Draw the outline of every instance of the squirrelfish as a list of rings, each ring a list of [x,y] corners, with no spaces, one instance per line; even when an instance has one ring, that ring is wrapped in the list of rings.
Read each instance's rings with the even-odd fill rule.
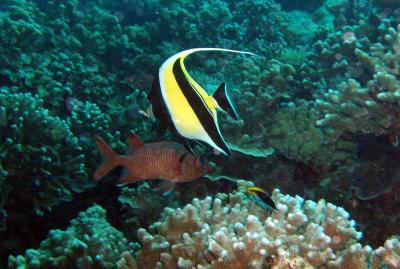
[[[98,180],[104,176],[113,169],[118,166],[123,166],[125,170],[118,183],[121,184],[126,184],[149,179],[161,179],[169,182],[168,192],[173,189],[175,183],[186,182],[194,180],[201,177],[211,169],[204,157],[200,156],[196,156],[188,152],[184,146],[174,142],[166,141],[151,143],[144,143],[131,132],[128,137],[129,145],[129,151],[127,155],[119,155],[112,150],[101,138],[95,135],[94,139],[105,161],[95,171],[93,179]]]
[[[222,136],[219,126],[217,116],[217,110],[222,110],[226,112],[235,119],[238,119],[238,114],[227,91],[225,81],[220,85],[212,96],[207,93],[190,75],[186,69],[184,63],[184,59],[190,54],[200,51],[220,51],[254,55],[253,53],[219,48],[195,48],[180,52],[172,56],[165,61],[160,68],[158,74],[153,81],[152,88],[149,95],[149,99],[153,106],[155,115],[167,122],[167,124],[175,128],[178,133],[185,138],[204,142],[213,148],[227,155],[230,155],[230,150]]]
[[[268,206],[275,210],[277,210],[276,206],[274,202],[266,191],[258,187],[251,186],[246,188],[247,193],[258,203],[264,203],[260,205],[264,206],[266,205]]]

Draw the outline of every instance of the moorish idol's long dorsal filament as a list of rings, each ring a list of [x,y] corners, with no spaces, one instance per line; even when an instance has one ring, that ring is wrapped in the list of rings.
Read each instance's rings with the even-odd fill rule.
[[[220,131],[217,118],[217,108],[225,111],[237,117],[236,113],[228,94],[227,96],[224,82],[217,90],[218,94],[211,96],[192,78],[186,69],[184,63],[185,57],[192,53],[200,51],[220,51],[254,55],[253,53],[241,51],[218,48],[195,48],[180,52],[172,56],[163,63],[159,70],[157,79],[159,83],[153,83],[152,91],[161,91],[160,99],[162,100],[166,108],[172,123],[179,134],[186,138],[202,141],[206,143],[215,149],[227,155],[230,155],[230,151],[223,138]]]

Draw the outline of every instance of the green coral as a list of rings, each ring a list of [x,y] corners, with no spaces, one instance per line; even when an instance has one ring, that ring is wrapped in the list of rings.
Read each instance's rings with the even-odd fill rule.
[[[59,230],[51,230],[46,240],[42,241],[39,249],[28,249],[24,256],[20,255],[16,257],[10,255],[9,262],[9,268],[39,268],[43,269],[48,268],[93,268],[106,269],[113,268],[123,252],[132,247],[124,237],[122,233],[117,230],[106,221],[106,212],[102,207],[95,205],[80,213],[76,219],[72,220],[70,225],[65,231]]]
[[[339,30],[329,33],[326,31],[320,31],[318,40],[312,46],[312,50],[308,53],[306,62],[301,67],[299,71],[301,79],[302,87],[307,91],[311,93],[318,91],[326,91],[331,87],[341,82],[345,79],[352,78],[364,81],[372,76],[371,72],[358,59],[355,53],[356,49],[367,48],[374,37],[376,27],[368,24],[360,24],[362,25],[348,26],[344,27]]]
[[[318,106],[325,116],[316,123],[322,126],[330,126],[334,128],[337,137],[345,131],[356,133],[372,133],[376,135],[387,135],[396,136],[400,135],[400,120],[399,122],[400,108],[398,104],[400,97],[400,83],[398,79],[400,72],[399,56],[400,26],[396,29],[391,27],[384,27],[382,24],[381,33],[381,41],[372,44],[366,49],[356,49],[355,54],[357,58],[367,70],[374,75],[366,82],[360,80],[350,79],[346,82],[341,83],[336,89],[332,89],[325,93],[321,93],[321,97],[317,101]]]
[[[285,64],[277,60],[272,60],[268,61],[265,70],[261,71],[261,68],[256,65],[253,58],[248,57],[242,60],[243,72],[247,78],[243,77],[243,81],[245,81],[240,89],[235,87],[230,89],[236,102],[240,117],[239,121],[235,121],[231,118],[223,118],[221,125],[223,130],[232,149],[248,155],[260,157],[261,156],[266,157],[274,153],[268,142],[268,133],[267,129],[273,122],[273,116],[279,103],[290,100],[294,97],[295,92],[291,91],[297,84],[294,78],[295,68],[290,64]],[[232,65],[232,66],[239,66],[239,60]]]
[[[27,204],[34,209],[35,213],[41,215],[45,210],[49,210],[62,201],[70,201],[74,192],[80,192],[90,185],[87,180],[86,169],[84,162],[84,155],[76,137],[74,136],[66,122],[57,117],[52,116],[48,111],[42,107],[42,100],[27,93],[13,93],[3,88],[0,92],[0,127],[2,131],[0,135],[1,144],[0,148],[1,186],[0,204],[4,207],[17,202],[21,205]],[[8,195],[13,190],[13,196]],[[8,212],[9,215],[17,212]]]
[[[279,110],[274,117],[274,122],[268,130],[269,143],[279,152],[289,159],[294,160],[317,167],[321,169],[326,169],[334,165],[342,164],[348,161],[355,150],[355,146],[352,142],[338,141],[328,141],[333,132],[322,128],[315,125],[315,122],[318,118],[318,111],[308,103],[300,104],[290,103],[287,107]]]
[[[90,8],[77,1],[62,3],[58,1],[48,1],[39,8],[33,2],[21,0],[10,0],[5,11],[0,18],[0,27],[5,30],[1,32],[0,36],[3,41],[0,47],[1,54],[7,56],[0,59],[3,67],[0,71],[0,75],[8,85],[17,86],[20,90],[39,94],[45,101],[46,107],[59,114],[63,113],[64,101],[70,96],[83,100],[102,101],[106,102],[112,97],[119,97],[114,95],[116,89],[122,88],[121,81],[130,74],[124,72],[132,68],[131,62],[127,62],[123,59],[134,59],[139,48],[129,39],[128,31],[123,30],[115,16],[100,9]]]
[[[148,226],[159,217],[160,210],[166,206],[176,207],[181,205],[177,199],[178,191],[174,191],[171,195],[163,196],[158,192],[154,191],[147,182],[144,182],[135,188],[131,187],[123,187],[121,193],[118,199],[122,206],[123,212],[122,216],[124,220],[124,224],[123,231],[131,236],[135,236],[137,228],[143,225]]]

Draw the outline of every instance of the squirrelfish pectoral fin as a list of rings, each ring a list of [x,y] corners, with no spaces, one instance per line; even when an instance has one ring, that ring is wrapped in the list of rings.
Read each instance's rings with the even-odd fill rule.
[[[128,136],[129,148],[129,149],[128,153],[130,154],[136,149],[143,146],[144,145],[143,141],[142,141],[131,131]]]
[[[136,182],[141,180],[141,179],[136,177],[133,175],[132,174],[130,170],[125,167],[121,176],[119,180],[118,181],[118,186],[122,186],[128,184]]]
[[[214,93],[213,97],[217,102],[220,108],[226,112],[233,118],[238,121],[239,117],[239,116],[235,107],[233,103],[233,101],[227,90],[225,81],[224,83],[223,81]]]

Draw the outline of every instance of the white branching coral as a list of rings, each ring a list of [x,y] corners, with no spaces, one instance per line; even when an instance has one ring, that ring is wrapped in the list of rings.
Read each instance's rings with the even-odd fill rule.
[[[183,208],[173,209],[168,208],[164,210],[162,220],[151,225],[149,231],[141,228],[138,232],[138,236],[143,246],[137,257],[139,268],[181,268],[200,268],[204,269],[241,268],[281,268],[312,268],[324,265],[339,268],[348,263],[350,258],[359,257],[359,263],[366,262],[363,258],[372,253],[371,247],[362,248],[357,242],[363,236],[355,228],[355,222],[349,219],[349,214],[343,209],[321,200],[319,202],[307,201],[298,196],[294,197],[282,194],[279,190],[274,190],[272,197],[279,211],[265,211],[250,201],[240,192],[235,192],[231,194],[218,194],[215,198],[207,197],[202,200],[195,198],[192,203]]]

